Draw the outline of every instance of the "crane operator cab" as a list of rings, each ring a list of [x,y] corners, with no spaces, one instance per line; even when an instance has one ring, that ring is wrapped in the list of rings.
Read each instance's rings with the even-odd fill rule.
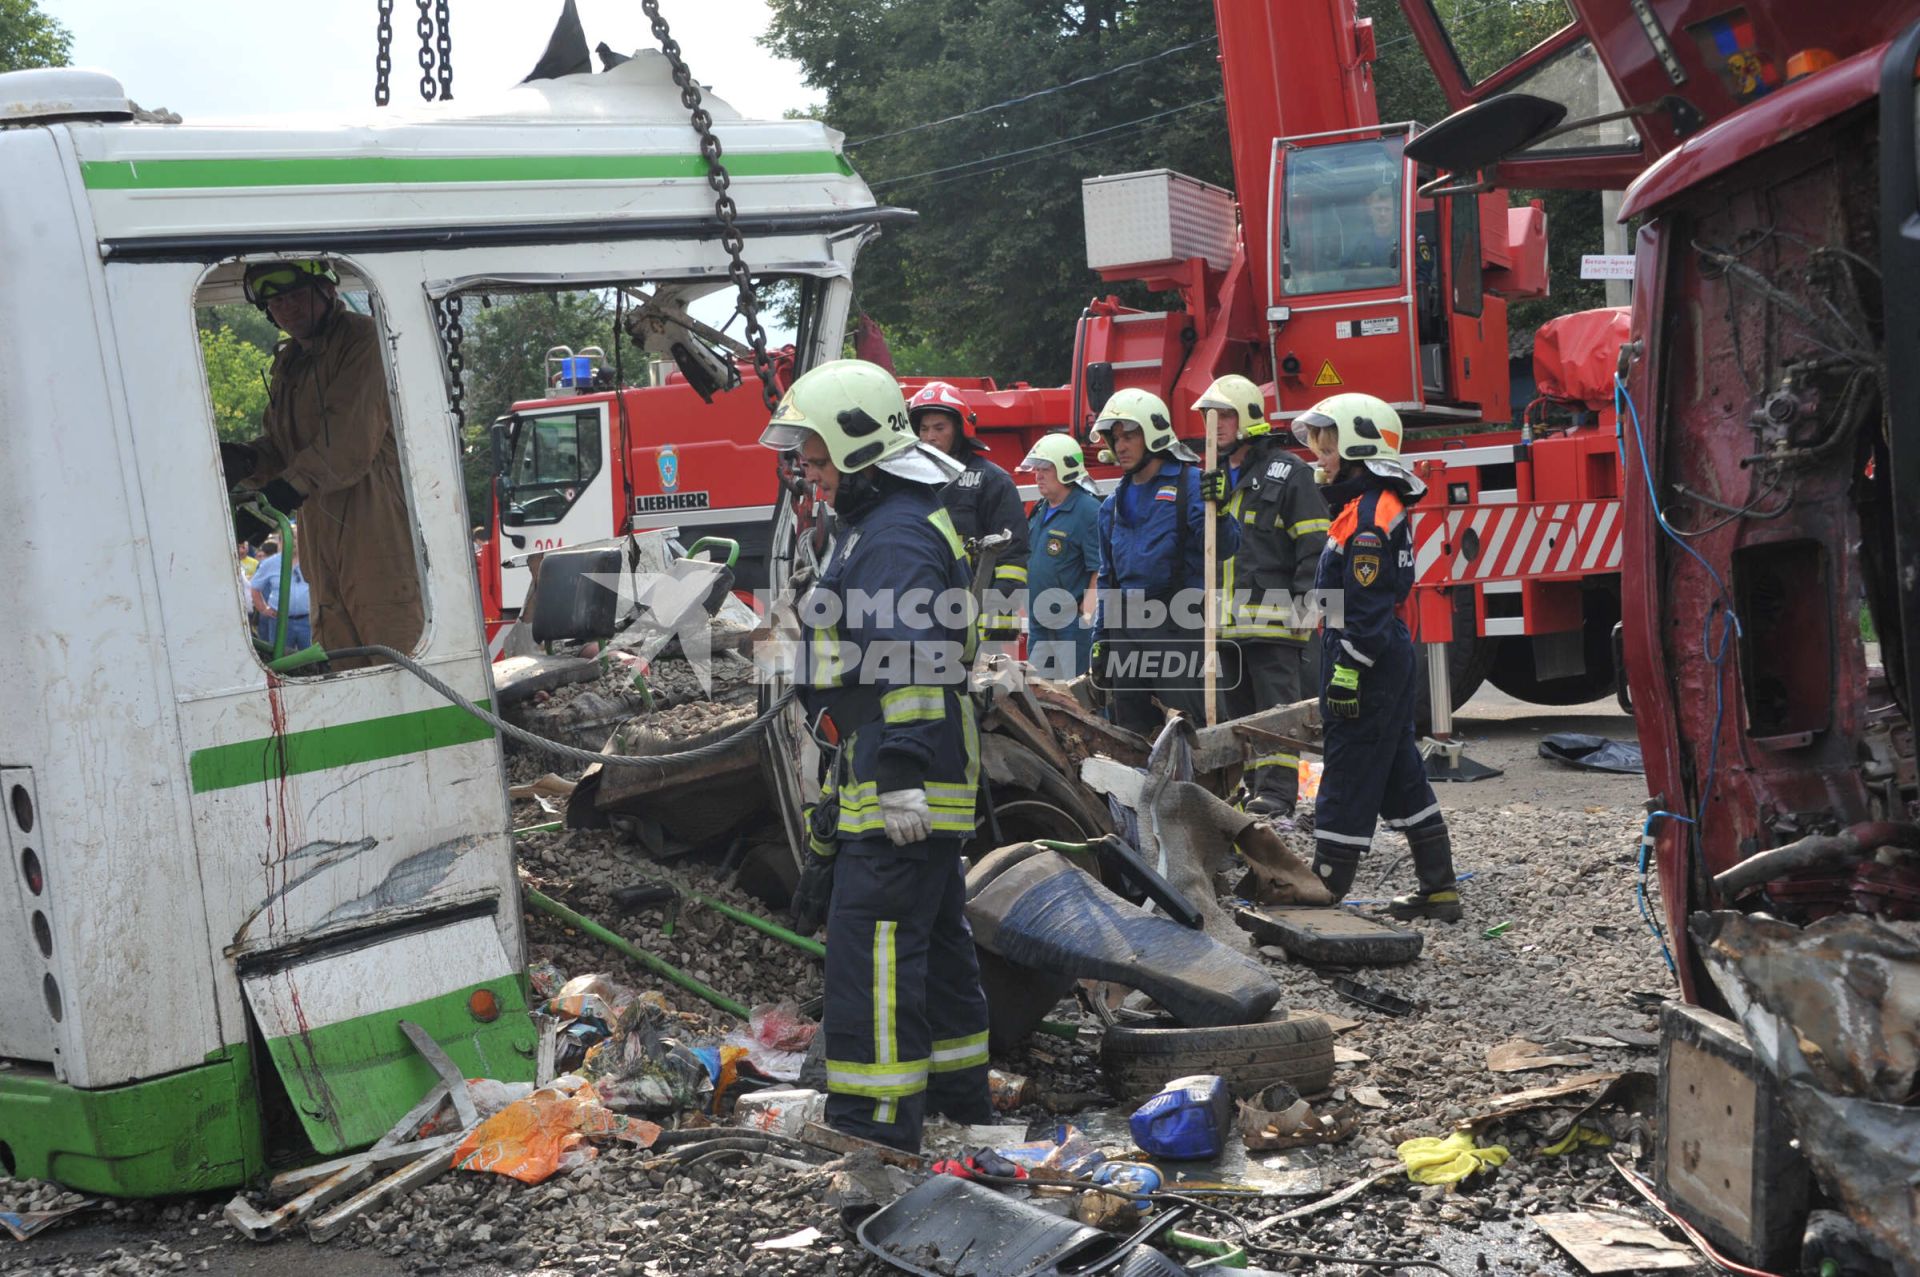
[[[1487,295],[1487,267],[1510,265],[1504,195],[1490,195],[1500,216],[1497,242],[1483,243],[1480,199],[1434,200],[1416,194],[1428,174],[1403,154],[1415,126],[1402,124],[1275,140],[1272,167],[1273,244],[1268,316],[1282,417],[1290,417],[1326,394],[1361,385],[1389,400],[1405,416],[1417,420],[1507,419],[1509,411],[1503,299]],[[1538,247],[1544,258],[1544,224]]]

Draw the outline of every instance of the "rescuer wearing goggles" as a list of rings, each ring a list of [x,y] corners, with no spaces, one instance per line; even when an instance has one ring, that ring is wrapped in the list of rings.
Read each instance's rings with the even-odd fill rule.
[[[274,350],[263,436],[247,444],[222,447],[229,482],[246,481],[281,513],[299,512],[299,557],[311,590],[313,639],[329,651],[373,643],[411,652],[422,633],[423,608],[412,524],[405,495],[377,326],[372,318],[352,312],[338,296],[339,278],[330,260],[317,258],[253,263],[244,272],[244,295],[287,335]],[[342,661],[335,668],[366,662]]]

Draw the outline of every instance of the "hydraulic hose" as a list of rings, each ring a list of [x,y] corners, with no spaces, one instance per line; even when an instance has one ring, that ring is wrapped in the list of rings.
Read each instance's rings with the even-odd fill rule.
[[[463,711],[491,725],[497,732],[530,747],[581,766],[599,765],[661,770],[716,757],[735,747],[744,738],[765,731],[797,693],[790,688],[750,722],[713,742],[685,751],[648,756],[604,754],[553,741],[508,722],[459,693],[413,659],[393,649],[380,645],[364,645],[323,653],[314,660],[374,657],[399,665]]]
[[[612,931],[532,888],[523,886],[522,895],[527,904],[560,920],[628,957],[647,969],[694,994],[721,1010],[742,1020],[749,1019],[750,1012],[746,1006],[722,994],[651,953],[634,945]]]

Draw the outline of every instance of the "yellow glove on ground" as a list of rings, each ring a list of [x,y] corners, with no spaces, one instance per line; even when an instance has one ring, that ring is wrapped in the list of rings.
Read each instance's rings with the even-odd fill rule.
[[[1509,1149],[1498,1145],[1476,1147],[1472,1132],[1457,1131],[1446,1138],[1424,1137],[1409,1140],[1399,1145],[1396,1152],[1408,1169],[1409,1180],[1423,1184],[1454,1184],[1489,1166],[1498,1167],[1510,1158]]]

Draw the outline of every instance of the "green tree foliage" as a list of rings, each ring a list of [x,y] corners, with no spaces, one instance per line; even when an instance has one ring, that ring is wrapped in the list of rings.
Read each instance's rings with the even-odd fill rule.
[[[916,225],[891,230],[861,257],[857,306],[874,317],[915,372],[982,373],[1055,385],[1067,375],[1075,319],[1091,297],[1117,291],[1138,303],[1145,294],[1102,284],[1086,267],[1079,186],[1083,176],[1165,166],[1229,187],[1232,183],[1218,70],[1210,43],[1012,108],[892,138],[864,139],[1075,79],[1213,35],[1211,0],[1110,0],[1048,5],[1024,0],[772,0],[769,46],[802,64],[808,83],[826,95],[820,115],[848,136],[852,161],[884,203],[918,209]],[[1181,107],[1191,108],[1140,125],[1127,122]],[[1029,147],[1047,147],[1029,156],[1006,155]]]
[[[0,0],[0,72],[41,67],[68,65],[72,38],[64,26],[41,10],[34,0]]]
[[[483,519],[492,471],[490,428],[517,401],[540,398],[546,393],[545,357],[549,349],[562,344],[576,350],[597,345],[613,358],[614,308],[610,295],[590,292],[558,292],[495,297],[486,305],[467,298],[462,352],[465,372],[463,475],[471,513],[476,521]],[[635,381],[638,364],[630,348],[625,354],[627,380]]]
[[[222,441],[249,441],[262,434],[264,413],[268,403],[267,376],[272,360],[270,352],[239,336],[223,322],[208,326],[203,323],[198,332],[218,436]]]
[[[767,45],[801,64],[808,84],[825,95],[815,114],[848,135],[850,158],[883,202],[919,211],[916,225],[890,231],[862,256],[856,304],[886,328],[902,373],[969,372],[1055,384],[1068,376],[1074,321],[1090,298],[1115,291],[1134,305],[1148,300],[1137,286],[1106,286],[1086,267],[1079,182],[1088,175],[1168,167],[1223,186],[1234,185],[1214,46],[1210,43],[1008,108],[893,137],[878,136],[1063,83],[1214,35],[1211,0],[1100,0],[1044,5],[1025,0],[773,0]],[[1567,21],[1564,0],[1436,0],[1474,73],[1483,74],[1526,50]],[[1553,297],[1514,306],[1510,319],[1522,335],[1550,315],[1601,303],[1601,289],[1577,280],[1578,256],[1599,249],[1598,197],[1590,192],[1516,192],[1547,199]],[[1359,0],[1359,12],[1376,20],[1376,90],[1381,119],[1436,122],[1448,113],[1444,98],[1395,0]],[[1172,109],[1178,113],[1138,124],[1127,123]]]

